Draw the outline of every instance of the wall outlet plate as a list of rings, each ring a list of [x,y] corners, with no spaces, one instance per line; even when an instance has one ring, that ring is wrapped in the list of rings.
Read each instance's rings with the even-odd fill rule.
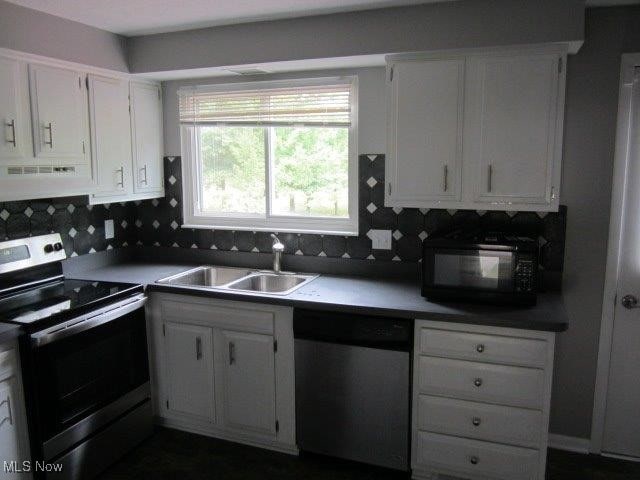
[[[105,239],[113,239],[114,237],[114,221],[111,219],[107,220],[105,220]]]
[[[392,245],[392,230],[383,230],[371,229],[366,235],[371,239],[372,243],[372,249],[386,250],[390,250]]]

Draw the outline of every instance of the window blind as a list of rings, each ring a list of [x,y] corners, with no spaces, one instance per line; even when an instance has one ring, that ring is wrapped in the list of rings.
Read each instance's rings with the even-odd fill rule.
[[[179,101],[180,123],[185,124],[216,125],[253,125],[276,126],[290,125],[303,126],[349,126],[351,122],[351,84],[337,84],[335,85],[296,86],[280,88],[261,88],[232,91],[219,91],[203,88],[179,91]]]

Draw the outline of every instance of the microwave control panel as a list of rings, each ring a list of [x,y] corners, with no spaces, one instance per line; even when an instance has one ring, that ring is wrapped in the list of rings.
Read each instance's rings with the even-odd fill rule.
[[[515,285],[516,291],[523,292],[530,292],[535,290],[535,269],[534,261],[529,259],[519,259],[517,263]]]

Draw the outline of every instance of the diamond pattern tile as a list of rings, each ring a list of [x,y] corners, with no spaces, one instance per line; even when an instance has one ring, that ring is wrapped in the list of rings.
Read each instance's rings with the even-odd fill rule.
[[[79,255],[133,245],[210,249],[225,251],[271,252],[271,240],[268,232],[238,232],[218,230],[195,230],[182,228],[182,174],[180,157],[165,157],[165,198],[114,204],[89,206],[86,197],[75,197],[0,203],[0,240],[60,231],[67,255]],[[288,254],[377,261],[420,261],[422,241],[438,230],[460,223],[502,229],[512,227],[529,232],[541,244],[541,264],[545,270],[562,271],[567,209],[563,206],[558,213],[538,212],[534,213],[489,211],[483,212],[433,209],[389,208],[384,206],[384,154],[366,154],[359,157],[359,236],[350,237],[326,235],[279,234]],[[374,228],[392,230],[392,250],[373,253],[367,232]],[[104,238],[104,223],[105,219],[114,219],[115,238],[106,242]]]

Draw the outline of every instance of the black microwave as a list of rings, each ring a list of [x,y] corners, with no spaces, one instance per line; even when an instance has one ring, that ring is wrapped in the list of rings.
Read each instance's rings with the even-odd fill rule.
[[[430,300],[443,301],[470,301],[499,304],[535,305],[538,288],[538,242],[533,238],[511,234],[491,232],[465,232],[457,231],[425,239],[423,243],[422,276],[422,295]]]

